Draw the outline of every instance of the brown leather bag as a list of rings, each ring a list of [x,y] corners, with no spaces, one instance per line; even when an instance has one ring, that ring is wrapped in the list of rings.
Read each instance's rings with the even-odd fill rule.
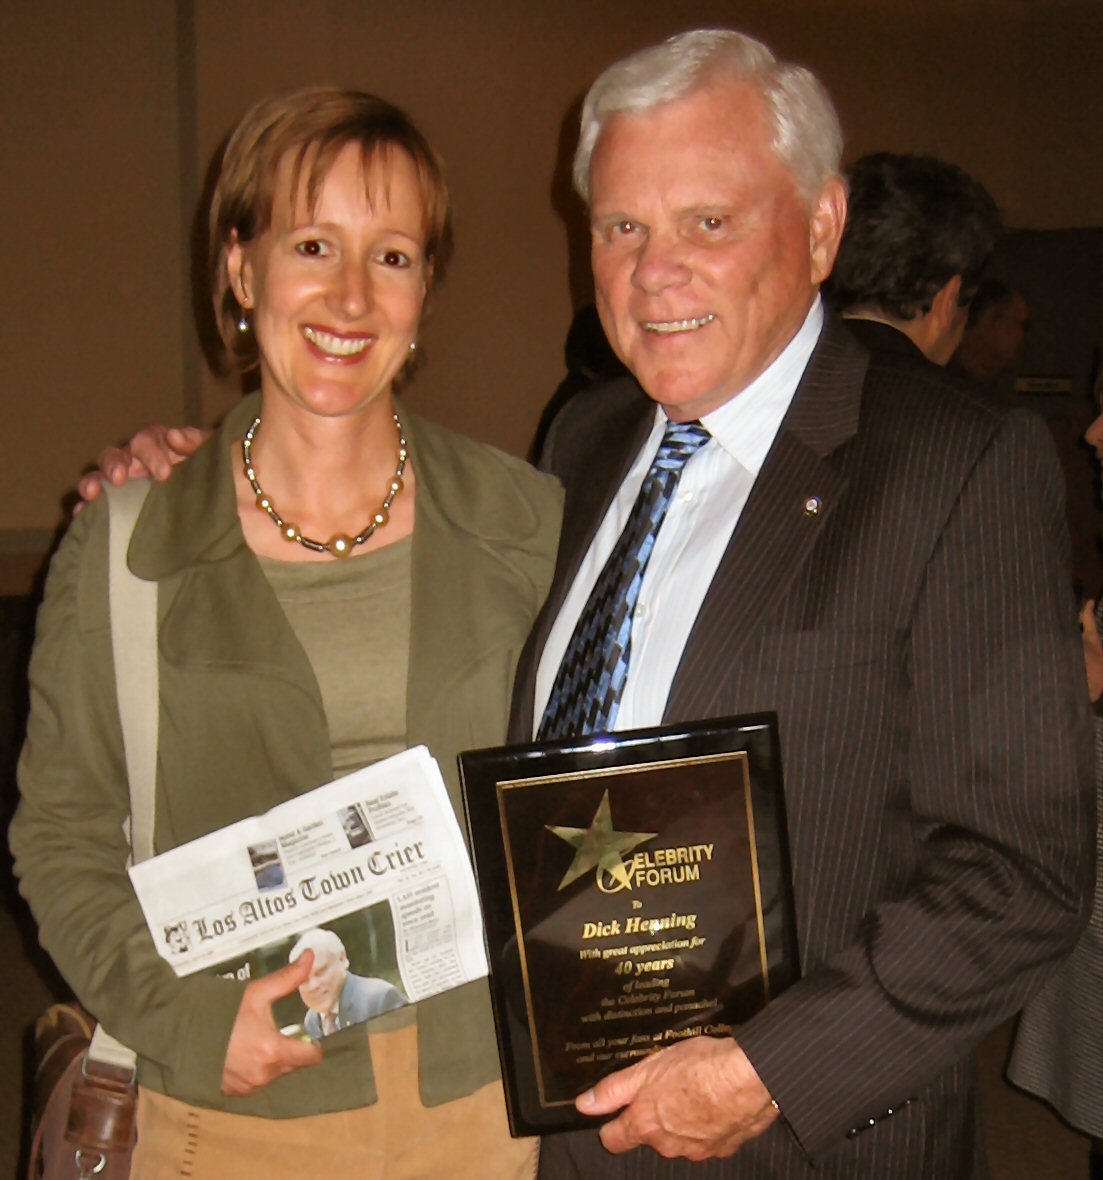
[[[109,1044],[97,1044],[95,1061],[88,1054],[97,1021],[76,1002],[54,1005],[36,1021],[34,1098],[28,1180],[78,1180],[95,1175],[102,1180],[127,1180],[136,1133],[135,1120],[137,1100],[135,1057],[125,1046],[100,1033]],[[119,713],[123,733],[131,804],[131,841],[135,861],[153,856],[158,706],[156,584],[144,582],[129,572],[125,561],[131,535],[150,482],[137,479],[120,488],[105,487],[110,517],[108,584]],[[107,1064],[111,1055],[128,1066]]]
[[[131,1072],[87,1063],[86,1054],[97,1021],[76,1002],[53,1005],[36,1022],[34,1044],[36,1065],[33,1083],[32,1138],[26,1180],[81,1180],[95,1175],[100,1180],[126,1180],[130,1175],[130,1162],[136,1136],[137,1089]]]

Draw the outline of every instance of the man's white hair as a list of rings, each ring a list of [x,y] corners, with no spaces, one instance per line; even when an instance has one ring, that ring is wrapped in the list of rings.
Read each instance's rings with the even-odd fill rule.
[[[343,943],[337,934],[329,930],[321,928],[313,928],[303,933],[293,947],[289,955],[289,963],[293,963],[307,950],[312,950],[316,955],[320,952],[328,954],[335,958],[348,957]]]
[[[683,97],[717,79],[733,79],[751,84],[761,93],[773,131],[772,148],[783,165],[791,172],[804,199],[813,200],[829,177],[838,174],[843,143],[838,117],[826,89],[808,69],[778,60],[766,45],[748,36],[729,29],[701,29],[683,33],[616,62],[600,75],[588,92],[582,109],[580,137],[574,160],[574,187],[589,204],[592,155],[607,119],[619,114],[641,114]]]

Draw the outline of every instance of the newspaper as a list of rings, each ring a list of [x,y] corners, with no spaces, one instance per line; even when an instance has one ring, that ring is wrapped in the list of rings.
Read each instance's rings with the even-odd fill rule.
[[[304,794],[260,816],[246,819],[131,867],[130,876],[157,949],[181,977],[208,968],[225,977],[249,980],[277,969],[309,947],[316,955],[310,979],[275,1007],[276,1020],[287,1034],[316,1038],[405,1003],[418,1001],[487,974],[480,910],[468,854],[438,766],[425,747],[416,747]]]

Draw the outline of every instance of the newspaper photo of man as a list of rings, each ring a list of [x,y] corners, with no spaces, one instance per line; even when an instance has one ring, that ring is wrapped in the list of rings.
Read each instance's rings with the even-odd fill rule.
[[[312,1040],[318,1040],[350,1025],[359,1023],[403,1005],[408,1002],[402,993],[386,980],[354,974],[350,969],[348,956],[343,942],[333,931],[315,927],[301,935],[289,953],[289,962],[296,962],[307,949],[314,953],[314,961],[309,975],[299,989],[299,994],[307,1010],[303,1023],[305,1031]]]

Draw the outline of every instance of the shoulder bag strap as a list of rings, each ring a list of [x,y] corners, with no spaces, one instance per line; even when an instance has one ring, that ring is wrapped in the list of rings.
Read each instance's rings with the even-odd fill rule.
[[[150,485],[147,479],[132,479],[120,487],[104,484],[109,510],[109,599],[113,657],[130,795],[130,843],[134,863],[153,856],[153,842],[159,706],[157,622],[157,583],[138,579],[128,568],[127,557],[132,532]],[[98,1026],[89,1049],[91,1062],[134,1072],[136,1055]]]
[[[125,752],[130,798],[130,841],[134,863],[153,856],[153,843],[159,704],[157,622],[157,583],[138,578],[128,569],[127,556],[132,532],[149,488],[148,479],[134,479],[119,487],[105,485],[110,517],[109,546],[109,596],[112,644],[119,712]]]

